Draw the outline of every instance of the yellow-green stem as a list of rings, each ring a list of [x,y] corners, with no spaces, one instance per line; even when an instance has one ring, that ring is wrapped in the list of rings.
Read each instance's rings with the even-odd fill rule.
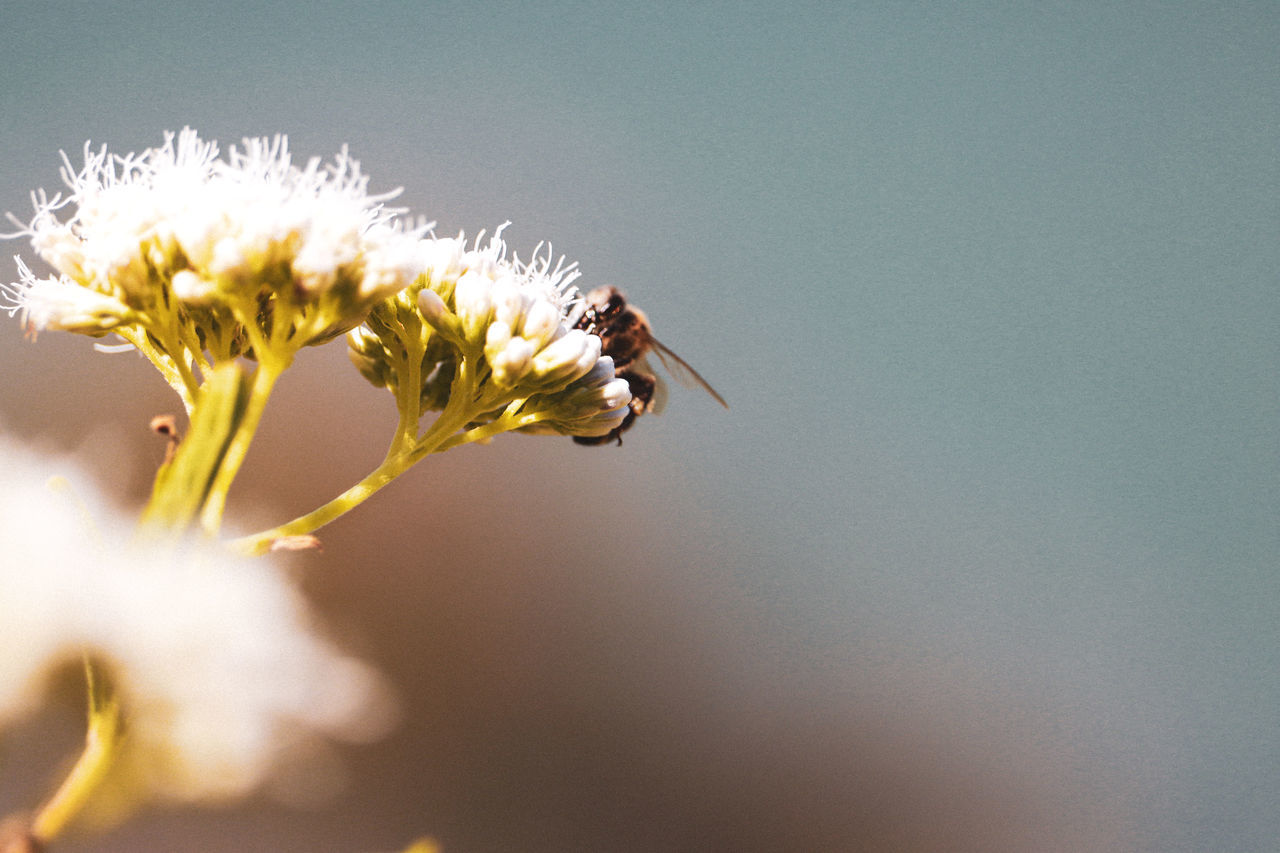
[[[391,445],[388,455],[405,451],[414,445],[419,422],[421,418],[421,368],[425,346],[417,335],[410,336],[406,331],[401,340],[405,347],[406,356],[398,371],[400,378],[397,388],[397,403],[400,415],[397,431]]]
[[[321,507],[275,528],[235,540],[233,546],[245,553],[257,555],[266,552],[274,541],[286,537],[308,534],[329,523],[359,505],[423,458],[439,449],[483,408],[477,409],[473,400],[475,385],[474,371],[467,368],[468,359],[464,359],[460,365],[449,404],[423,435],[409,448],[403,448],[400,433],[396,436],[383,462],[361,481]]]
[[[315,510],[278,527],[233,541],[233,546],[245,553],[255,555],[265,553],[275,540],[309,533],[327,524],[357,506],[409,468],[414,463],[406,453],[389,457],[376,469],[359,482],[334,499]]]
[[[216,534],[220,527],[229,490],[247,454],[275,383],[292,358],[279,359],[263,357],[254,375],[244,414],[227,448],[200,514],[201,529],[209,536]]]
[[[489,439],[503,433],[520,429],[546,419],[549,413],[543,412],[526,415],[505,414],[501,417],[489,423],[458,434],[452,435],[437,448],[436,452],[443,452],[467,444]]]
[[[39,811],[32,823],[32,834],[41,844],[47,844],[56,838],[82,809],[108,773],[121,738],[119,706],[107,693],[107,688],[94,677],[93,664],[86,660],[85,664],[89,696],[89,712],[85,748],[70,772],[56,792]]]
[[[166,354],[152,345],[148,337],[147,331],[140,326],[116,329],[116,334],[134,346],[153,364],[171,387],[180,397],[188,414],[193,410],[198,391],[198,384],[193,374],[188,370],[182,369],[175,358]]]

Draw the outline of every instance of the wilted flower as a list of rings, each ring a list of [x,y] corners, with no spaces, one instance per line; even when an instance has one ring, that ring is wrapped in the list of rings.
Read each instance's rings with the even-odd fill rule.
[[[364,739],[381,734],[389,720],[387,699],[379,676],[317,635],[303,600],[272,561],[235,558],[211,542],[186,542],[176,546],[129,543],[131,528],[111,511],[95,507],[93,531],[67,498],[45,488],[46,462],[0,440],[0,468],[6,485],[0,496],[0,725],[31,711],[42,698],[49,670],[87,654],[107,671],[124,713],[126,735],[105,793],[119,808],[121,796],[182,800],[236,797],[263,785],[319,738]]]

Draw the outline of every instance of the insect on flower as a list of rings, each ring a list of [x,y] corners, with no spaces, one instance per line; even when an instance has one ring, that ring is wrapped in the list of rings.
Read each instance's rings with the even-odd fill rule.
[[[646,357],[650,351],[656,352],[669,374],[686,387],[703,389],[727,410],[727,403],[697,371],[673,351],[654,337],[646,313],[628,303],[623,293],[614,286],[607,285],[595,289],[586,295],[586,307],[574,327],[599,336],[602,342],[601,354],[613,358],[617,377],[627,380],[632,394],[629,411],[620,425],[604,436],[575,436],[573,441],[586,445],[600,445],[615,440],[621,445],[621,434],[632,427],[637,417],[650,411],[659,412],[665,401],[665,387],[648,363]]]

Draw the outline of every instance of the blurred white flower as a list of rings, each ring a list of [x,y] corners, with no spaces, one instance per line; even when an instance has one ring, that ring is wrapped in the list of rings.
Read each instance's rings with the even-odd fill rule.
[[[236,797],[274,780],[323,737],[361,741],[384,733],[392,719],[391,704],[381,678],[365,664],[343,654],[317,634],[305,604],[277,565],[265,558],[250,560],[233,557],[213,543],[189,542],[175,547],[132,542],[132,525],[109,509],[91,505],[92,526],[70,497],[48,489],[49,462],[0,438],[0,665],[0,726],[32,711],[42,699],[49,670],[87,654],[105,666],[123,709],[126,735],[113,777],[136,794],[172,800]]]

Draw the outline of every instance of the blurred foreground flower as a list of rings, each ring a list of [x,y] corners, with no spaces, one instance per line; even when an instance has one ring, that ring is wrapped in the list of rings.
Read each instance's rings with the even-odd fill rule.
[[[176,545],[129,543],[133,526],[108,509],[92,506],[93,527],[67,494],[56,494],[46,486],[49,462],[0,439],[0,715],[4,725],[34,710],[42,699],[51,669],[88,654],[108,676],[123,716],[124,734],[107,779],[90,802],[89,812],[108,818],[147,798],[180,801],[238,797],[277,779],[296,760],[307,760],[324,738],[364,741],[386,732],[393,714],[386,690],[375,671],[340,652],[317,634],[304,602],[273,561],[235,558],[212,543],[186,541]]]

